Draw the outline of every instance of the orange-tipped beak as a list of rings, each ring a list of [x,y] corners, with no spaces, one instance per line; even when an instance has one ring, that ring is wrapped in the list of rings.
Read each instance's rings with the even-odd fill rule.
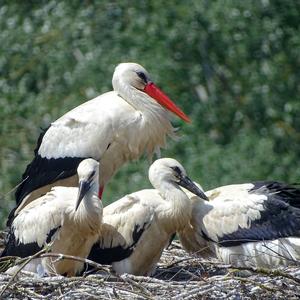
[[[161,105],[178,116],[186,122],[190,122],[190,120],[188,116],[178,107],[174,104],[172,100],[166,95],[157,87],[156,87],[154,83],[150,82],[144,87],[144,92],[154,99]]]

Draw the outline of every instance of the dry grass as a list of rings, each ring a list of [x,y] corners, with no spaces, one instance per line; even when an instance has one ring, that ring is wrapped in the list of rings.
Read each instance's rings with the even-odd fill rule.
[[[89,275],[82,277],[67,278],[60,276],[39,278],[29,273],[22,272],[13,281],[9,275],[0,273],[0,292],[4,290],[2,299],[174,299],[263,299],[300,299],[300,268],[287,268],[273,271],[267,270],[252,271],[248,270],[237,270],[221,264],[213,260],[209,261],[189,255],[183,250],[177,242],[173,242],[170,248],[164,252],[158,268],[153,277],[147,277],[127,275],[116,276],[104,268],[97,274]]]

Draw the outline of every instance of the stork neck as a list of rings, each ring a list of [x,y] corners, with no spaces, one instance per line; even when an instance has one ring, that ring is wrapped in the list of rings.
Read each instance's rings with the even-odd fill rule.
[[[176,227],[176,231],[182,229],[188,222],[190,220],[192,208],[190,200],[187,196],[176,184],[172,183],[164,182],[160,187],[159,191],[166,202],[166,205],[164,209],[164,216],[169,220],[171,219],[175,222],[170,222],[170,226],[172,226],[172,231],[174,231],[174,226]]]
[[[128,146],[130,150],[131,159],[137,159],[140,153],[146,151],[148,156],[151,157],[152,153],[155,151],[159,152],[160,147],[164,147],[166,143],[166,136],[175,137],[175,131],[170,121],[171,114],[152,98],[145,93],[131,86],[119,82],[113,86],[121,97],[136,113],[136,125],[135,131],[139,138],[132,139],[128,139]]]
[[[82,207],[81,205],[80,207],[84,208],[86,211],[91,212],[95,198],[98,198],[97,191],[93,189],[93,190],[88,191],[85,195],[82,201],[83,203]]]
[[[79,206],[76,212],[76,218],[79,220],[83,223],[87,222],[87,224],[91,227],[98,227],[102,219],[102,203],[98,196],[99,185],[95,183],[85,195],[82,200],[82,202]]]

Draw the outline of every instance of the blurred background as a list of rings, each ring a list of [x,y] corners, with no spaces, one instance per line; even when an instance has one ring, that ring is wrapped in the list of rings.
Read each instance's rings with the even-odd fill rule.
[[[185,124],[174,116],[174,126],[179,128],[177,141],[169,141],[168,148],[162,151],[162,155],[176,158],[184,165],[191,177],[207,190],[220,185],[266,179],[294,182],[300,182],[300,33],[300,2],[291,0],[221,1],[155,1],[63,1],[1,1],[0,12],[0,167],[0,223],[4,224],[7,214],[14,205],[14,189],[27,165],[32,159],[36,141],[41,129],[75,106],[111,89],[111,80],[114,68],[118,63],[130,61],[142,64],[149,72],[154,80],[192,119],[192,124]],[[147,177],[149,163],[145,157],[136,162],[128,164],[120,170],[107,187],[104,194],[105,204],[128,193],[150,186]]]

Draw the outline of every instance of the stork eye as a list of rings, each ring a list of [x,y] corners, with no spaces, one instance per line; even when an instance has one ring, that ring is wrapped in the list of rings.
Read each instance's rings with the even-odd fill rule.
[[[173,169],[175,171],[176,175],[177,176],[181,176],[182,174],[182,172],[178,166],[175,166],[170,168]]]
[[[91,180],[94,176],[96,172],[94,169],[90,174],[89,176],[89,180]]]
[[[146,83],[148,82],[148,81],[146,76],[143,72],[140,71],[136,72],[139,77]]]

